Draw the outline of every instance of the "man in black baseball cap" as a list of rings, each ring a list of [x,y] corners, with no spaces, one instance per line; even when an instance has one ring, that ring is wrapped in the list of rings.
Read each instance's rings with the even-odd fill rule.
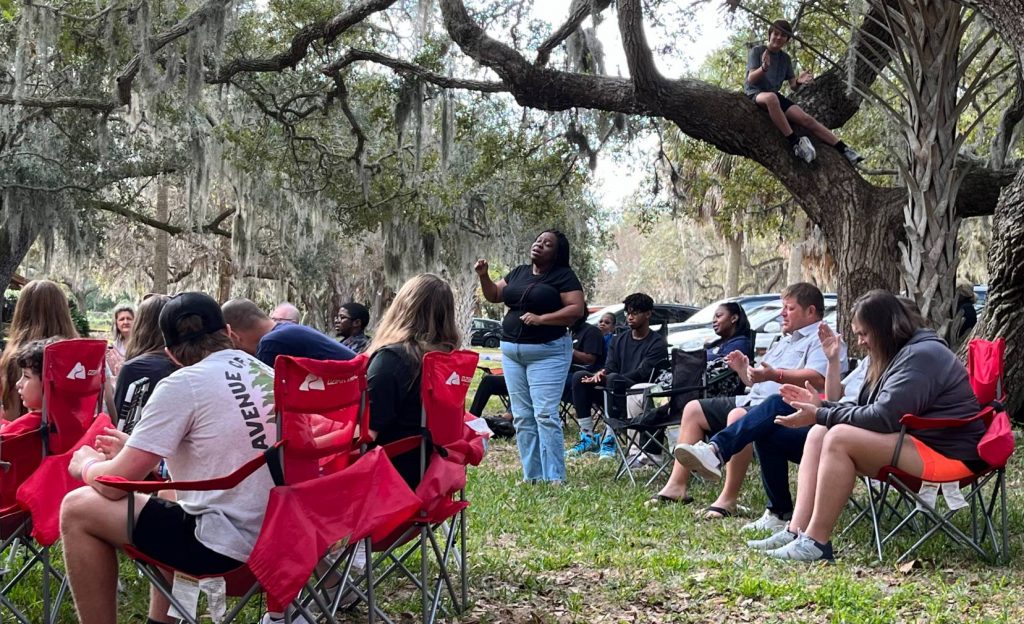
[[[172,297],[165,305],[160,314],[159,323],[166,347],[170,348],[195,341],[215,332],[227,329],[220,307],[212,297],[200,292],[185,292]],[[178,324],[185,319],[190,319],[185,323]]]
[[[130,437],[110,429],[96,439],[96,447],[84,446],[74,453],[68,472],[91,487],[80,487],[62,501],[61,528],[67,572],[79,620],[84,624],[116,620],[116,565],[96,562],[116,562],[115,551],[129,541],[125,520],[128,508],[124,493],[96,482],[98,476],[108,475],[140,480],[163,459],[174,481],[201,481],[229,474],[277,442],[277,433],[274,421],[273,370],[248,353],[234,349],[218,302],[203,293],[189,292],[172,297],[163,308],[159,320],[167,354],[182,367],[158,383]],[[261,526],[273,480],[265,465],[232,489],[216,491],[178,491],[176,502],[134,494],[138,514],[129,542],[145,555],[190,575],[220,575],[241,565],[249,556]],[[148,623],[176,622],[167,616],[168,602],[156,593],[152,594]]]

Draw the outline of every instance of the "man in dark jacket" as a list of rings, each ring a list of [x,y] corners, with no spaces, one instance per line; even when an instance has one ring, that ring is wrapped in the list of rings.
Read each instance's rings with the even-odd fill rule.
[[[573,404],[581,430],[580,442],[569,452],[575,455],[598,450],[598,439],[593,431],[592,407],[594,402],[603,400],[602,393],[597,389],[598,385],[609,387],[619,379],[624,379],[628,386],[649,382],[657,364],[666,359],[668,346],[665,337],[650,330],[650,320],[653,309],[653,298],[643,293],[635,293],[626,297],[623,302],[630,331],[619,334],[611,343],[604,366],[595,372],[580,371],[574,374],[572,382]],[[601,457],[615,457],[614,436],[609,430],[600,444]]]

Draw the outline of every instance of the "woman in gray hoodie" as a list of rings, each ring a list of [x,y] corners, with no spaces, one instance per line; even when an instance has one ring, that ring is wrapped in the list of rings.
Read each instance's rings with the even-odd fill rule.
[[[966,368],[932,330],[923,328],[892,293],[876,289],[862,296],[853,307],[852,330],[872,360],[856,404],[821,402],[813,390],[784,385],[779,392],[797,410],[793,415],[777,417],[776,423],[796,427],[814,425],[807,438],[799,471],[797,500],[790,525],[763,542],[771,557],[808,561],[833,559],[830,535],[853,489],[858,474],[875,475],[882,467],[890,465],[899,439],[900,418],[907,413],[926,418],[965,419],[974,416],[980,409],[968,380]],[[977,454],[977,446],[984,432],[984,425],[978,421],[959,428],[909,430],[897,462],[899,469],[927,480],[948,480],[968,475],[984,466]]]

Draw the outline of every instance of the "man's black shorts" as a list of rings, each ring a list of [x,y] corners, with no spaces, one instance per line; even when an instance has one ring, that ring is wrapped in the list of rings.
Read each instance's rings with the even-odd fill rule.
[[[175,569],[190,575],[213,575],[222,574],[239,567],[244,563],[213,551],[198,541],[195,535],[196,517],[188,514],[175,502],[153,497],[143,506],[136,523],[132,538],[135,547],[144,554]]]
[[[782,111],[785,112],[789,108],[795,105],[795,103],[786,97],[777,92],[774,93],[778,98],[780,105]],[[758,94],[753,94],[748,97],[757,104],[756,99]]]
[[[716,434],[727,426],[727,420],[729,412],[737,407],[735,397],[731,396],[724,397],[715,397],[703,399],[697,399],[699,403],[709,427],[711,436]]]

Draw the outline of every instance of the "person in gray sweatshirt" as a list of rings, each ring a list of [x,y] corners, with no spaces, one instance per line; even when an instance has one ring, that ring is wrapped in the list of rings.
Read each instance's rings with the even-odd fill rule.
[[[777,417],[776,423],[794,427],[814,425],[808,435],[799,471],[797,500],[790,524],[772,537],[778,546],[767,553],[776,558],[809,561],[834,559],[830,536],[859,474],[872,476],[891,463],[900,438],[900,418],[906,414],[939,419],[968,419],[980,411],[963,364],[934,331],[922,327],[893,294],[877,289],[862,296],[854,305],[852,327],[859,343],[872,359],[856,404],[823,402],[810,387],[783,386],[779,392],[797,410],[793,415]],[[925,480],[943,481],[964,477],[985,466],[976,450],[985,429],[980,421],[962,427],[908,431],[896,464],[901,470]]]

